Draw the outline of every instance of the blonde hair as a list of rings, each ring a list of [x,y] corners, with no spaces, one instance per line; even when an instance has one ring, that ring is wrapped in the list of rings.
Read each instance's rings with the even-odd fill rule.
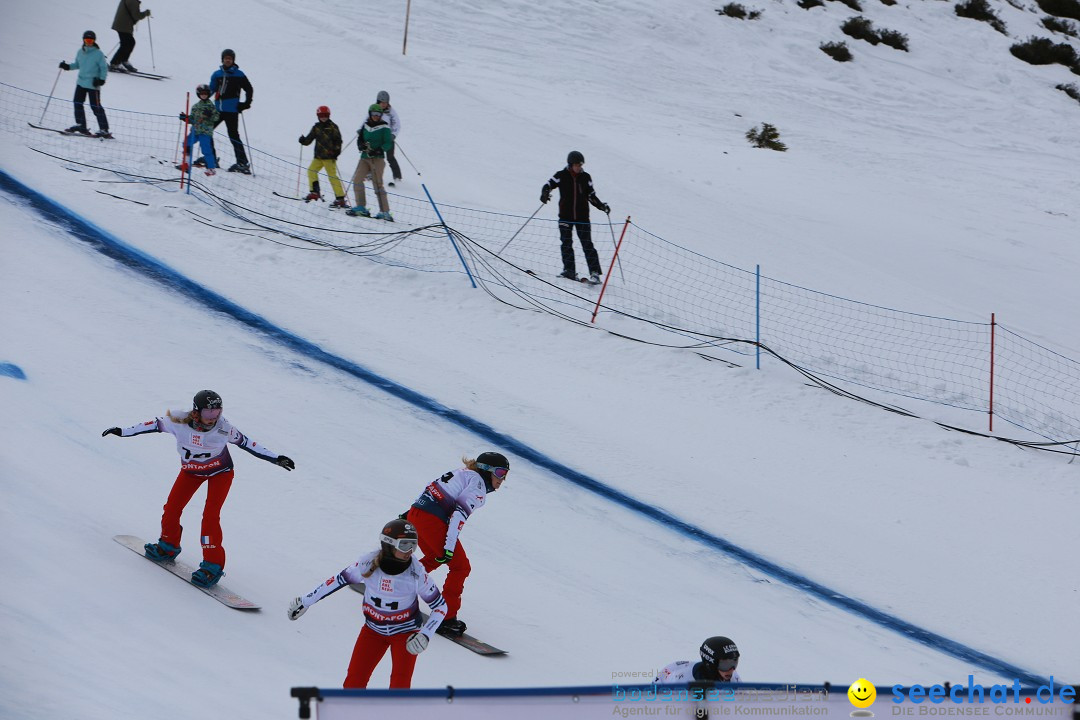
[[[174,410],[171,409],[166,412],[166,417],[173,422],[177,424],[187,424],[196,418],[196,411],[194,410],[189,411],[184,415],[176,415]]]
[[[361,573],[361,576],[365,578],[365,579],[370,577],[378,567],[380,557],[382,552],[381,545],[380,546],[379,553],[375,555],[371,561],[367,570]]]
[[[465,467],[470,470],[477,471],[478,469],[475,458],[468,458],[463,456],[462,461]]]

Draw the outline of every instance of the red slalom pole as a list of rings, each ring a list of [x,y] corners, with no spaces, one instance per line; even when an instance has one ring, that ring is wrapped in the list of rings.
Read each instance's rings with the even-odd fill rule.
[[[594,323],[600,307],[604,293],[611,276],[613,269],[618,258],[619,251],[626,232],[630,222],[630,215],[626,219],[618,241],[608,270],[593,312],[590,322]]]
[[[991,314],[991,336],[990,359],[989,407],[989,431],[993,433],[993,408],[994,386],[994,366],[995,346],[996,324],[995,313]]]
[[[191,164],[188,157],[190,148],[188,146],[188,128],[190,120],[190,92],[186,92],[184,130],[182,140],[184,149],[181,155],[181,168],[180,189],[184,189],[184,176],[186,171],[188,178],[188,183],[190,186],[190,176]],[[190,187],[187,191],[190,192]],[[186,170],[184,169],[186,164]]]

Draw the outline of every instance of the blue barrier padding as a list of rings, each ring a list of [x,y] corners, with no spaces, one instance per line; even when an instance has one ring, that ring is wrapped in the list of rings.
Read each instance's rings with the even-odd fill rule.
[[[680,519],[663,509],[632,497],[574,469],[476,419],[350,361],[332,354],[195,282],[22,183],[0,169],[0,189],[25,201],[39,214],[98,251],[146,277],[162,284],[174,293],[178,290],[197,304],[229,317],[273,341],[309,358],[344,372],[424,411],[446,420],[511,453],[621,507],[647,518],[683,536],[690,536],[705,546],[734,558],[743,564],[827,603],[840,608],[933,649],[1003,677],[1018,679],[1027,686],[1048,685],[1048,679],[906,621],[832,589]]]

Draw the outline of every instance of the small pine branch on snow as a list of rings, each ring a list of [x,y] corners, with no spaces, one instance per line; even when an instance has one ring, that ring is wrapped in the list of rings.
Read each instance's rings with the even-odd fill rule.
[[[760,131],[757,126],[747,131],[745,136],[749,142],[758,148],[764,148],[782,152],[787,150],[787,146],[779,140],[780,134],[776,127],[768,123],[762,123]]]

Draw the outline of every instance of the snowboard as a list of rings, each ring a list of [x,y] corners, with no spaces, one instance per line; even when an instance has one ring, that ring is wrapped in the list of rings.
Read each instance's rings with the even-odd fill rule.
[[[146,558],[144,551],[145,541],[135,536],[129,535],[116,535],[113,539],[120,544],[128,548],[152,563],[183,579],[190,585],[209,595],[228,607],[240,610],[258,611],[260,606],[227,589],[219,583],[209,588],[202,588],[190,582],[191,575],[197,569],[181,561],[156,561]]]
[[[472,636],[466,633],[458,637],[452,637],[444,635],[439,635],[478,654],[488,656],[498,656],[508,654],[507,651],[499,649]],[[363,595],[366,588],[364,584],[349,584],[350,589]],[[426,622],[429,616],[425,613],[421,612],[422,619],[421,622]]]

